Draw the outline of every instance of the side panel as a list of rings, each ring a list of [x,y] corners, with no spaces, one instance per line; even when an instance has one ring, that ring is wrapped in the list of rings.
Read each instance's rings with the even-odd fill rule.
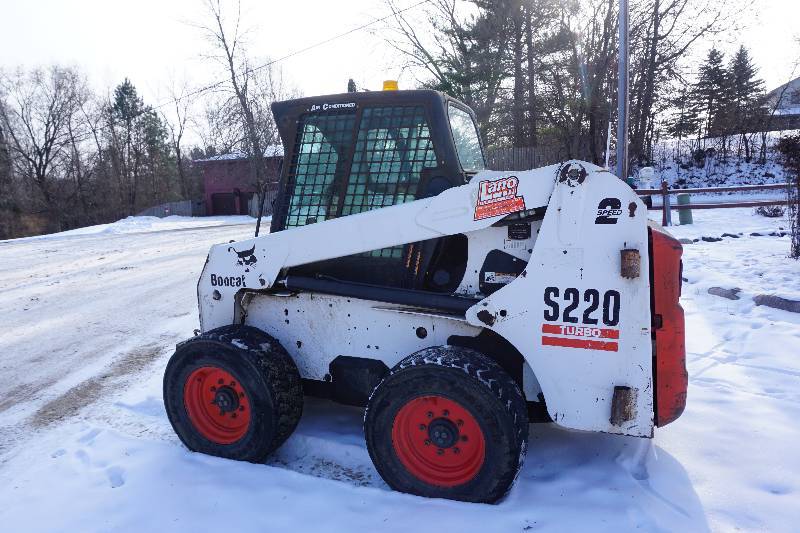
[[[655,341],[656,426],[663,426],[677,419],[682,413],[685,407],[688,382],[688,374],[686,370],[684,312],[679,302],[681,286],[681,261],[682,245],[659,226],[653,226],[651,231],[654,315],[656,326],[654,331]]]
[[[468,240],[468,260],[464,277],[455,293],[473,295],[478,294],[481,281],[480,276],[481,269],[488,254],[494,250],[499,250],[523,261],[528,262],[532,251],[541,225],[541,221],[534,221],[529,223],[530,235],[527,239],[509,239],[509,227],[491,227],[465,234]]]
[[[561,177],[552,196],[530,260],[524,274],[467,311],[469,323],[486,325],[513,343],[530,364],[541,386],[551,418],[557,423],[570,428],[651,437],[653,426],[653,399],[650,297],[646,208],[626,184],[608,172],[591,165],[572,163],[575,172]],[[621,276],[621,250],[635,250],[639,257],[640,274],[628,279]],[[617,398],[617,411],[627,413],[624,419],[611,422],[616,387],[623,391]]]
[[[323,380],[328,373],[330,361],[341,355],[381,360],[390,368],[406,356],[425,347],[447,344],[448,337],[452,335],[477,336],[482,328],[469,325],[464,320],[444,318],[416,312],[388,304],[344,297],[310,293],[300,293],[292,295],[254,295],[245,307],[246,315],[245,323],[261,329],[278,339],[295,361],[303,378]]]

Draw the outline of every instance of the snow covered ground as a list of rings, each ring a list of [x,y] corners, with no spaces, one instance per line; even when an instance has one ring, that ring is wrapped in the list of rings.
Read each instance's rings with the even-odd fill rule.
[[[762,146],[762,138],[760,134],[751,134],[750,139],[753,156],[751,162],[746,161],[744,148],[740,146],[741,138],[735,136],[724,139],[728,144],[727,157],[722,157],[722,138],[711,138],[702,140],[698,145],[697,139],[664,139],[656,144],[653,155],[656,172],[656,186],[663,179],[667,180],[671,188],[688,188],[783,183],[787,180],[776,145],[780,138],[798,134],[798,129],[769,132],[764,140],[766,144],[766,159],[764,163],[758,162],[758,155]],[[706,157],[700,162],[693,159],[692,155],[700,146],[706,153]]]
[[[527,462],[513,491],[497,506],[424,499],[389,491],[372,467],[363,441],[360,410],[309,400],[297,432],[265,466],[240,463],[189,453],[173,434],[162,407],[161,374],[175,343],[189,336],[197,324],[195,285],[210,244],[252,235],[252,218],[132,220],[61,234],[0,243],[0,509],[2,531],[426,531],[691,531],[793,531],[800,519],[800,389],[800,315],[753,305],[752,296],[764,292],[800,299],[800,263],[787,259],[788,237],[749,236],[788,228],[786,220],[757,217],[749,209],[696,211],[694,226],[672,228],[677,237],[692,238],[742,232],[742,237],[685,245],[683,300],[687,321],[689,397],[686,411],[678,421],[657,431],[654,441],[569,431],[550,425],[533,425]],[[740,287],[741,300],[733,301],[706,294],[709,286]]]

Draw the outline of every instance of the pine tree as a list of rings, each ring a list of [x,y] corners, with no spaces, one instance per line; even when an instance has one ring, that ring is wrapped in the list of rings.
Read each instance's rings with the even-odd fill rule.
[[[123,82],[115,88],[112,106],[112,112],[117,119],[127,124],[129,124],[142,113],[145,108],[143,101],[138,95],[136,88],[127,77]]]
[[[748,51],[745,47],[741,46],[730,63],[729,69],[731,81],[731,88],[732,108],[735,115],[734,127],[740,135],[740,150],[744,146],[746,162],[752,159],[750,138],[748,134],[757,130],[759,123],[763,118],[764,112],[761,105],[764,97],[764,81],[757,77],[756,69],[752,62]]]
[[[701,122],[700,117],[698,113],[697,106],[692,105],[691,96],[688,90],[684,90],[675,98],[670,100],[670,106],[674,111],[672,116],[672,120],[668,123],[668,132],[679,139],[690,137],[697,132]]]
[[[704,120],[704,128],[706,136],[725,134],[729,131],[730,110],[732,86],[730,73],[724,64],[724,55],[714,47],[709,52],[705,62],[701,65],[698,80],[693,88],[694,104],[694,109]]]
[[[167,142],[167,132],[162,120],[152,108],[145,104],[130,80],[125,79],[123,83],[117,86],[107,109],[108,130],[107,149],[110,155],[114,174],[117,176],[120,208],[127,214],[134,214],[138,208],[161,202],[169,189],[169,177],[174,165]]]
[[[748,50],[743,46],[741,46],[732,60],[729,68],[732,88],[731,95],[738,109],[744,110],[756,103],[757,104],[764,91],[764,81],[756,77],[756,69],[752,62]]]

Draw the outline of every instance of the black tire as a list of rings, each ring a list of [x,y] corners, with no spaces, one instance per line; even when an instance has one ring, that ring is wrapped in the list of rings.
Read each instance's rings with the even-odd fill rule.
[[[180,344],[168,363],[164,374],[163,395],[168,418],[179,438],[190,450],[231,459],[261,463],[289,437],[299,422],[302,412],[303,396],[299,372],[294,362],[278,341],[256,328],[240,325],[231,325],[212,330]],[[240,415],[238,423],[227,419],[222,421],[241,424],[245,412],[249,412],[247,423],[224,436],[224,442],[216,441],[201,429],[203,424],[193,423],[189,410],[196,414],[198,408],[192,400],[194,396],[188,392],[190,384],[200,380],[207,368],[232,376],[234,389],[220,384],[219,395],[225,387],[228,398],[233,397],[226,405],[225,418]],[[222,417],[223,407],[219,407]]]
[[[512,485],[522,466],[527,448],[528,419],[525,399],[516,383],[497,363],[479,352],[462,347],[445,346],[424,349],[409,356],[396,365],[373,392],[365,413],[364,428],[368,450],[374,464],[383,479],[392,489],[428,497],[438,497],[473,502],[493,503],[505,495]],[[477,423],[482,433],[476,432],[485,441],[483,461],[478,468],[473,461],[471,469],[465,470],[468,479],[449,477],[446,486],[419,478],[399,456],[417,453],[407,452],[393,440],[403,440],[402,426],[409,425],[408,445],[429,455],[429,448],[421,447],[416,441],[422,438],[426,447],[437,442],[447,447],[435,450],[437,454],[461,453],[452,442],[467,437],[456,432],[452,440],[434,440],[434,424],[450,424],[448,410],[432,416],[433,409],[424,414],[433,422],[427,425],[402,414],[407,412],[413,414],[421,402],[437,402],[439,397],[464,408],[472,418],[468,423]],[[459,427],[466,429],[468,425],[459,420]],[[420,434],[411,435],[419,428]]]

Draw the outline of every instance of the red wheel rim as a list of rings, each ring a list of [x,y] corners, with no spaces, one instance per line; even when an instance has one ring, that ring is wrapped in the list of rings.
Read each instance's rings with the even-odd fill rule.
[[[405,404],[397,413],[392,428],[392,442],[397,457],[408,471],[417,478],[429,484],[446,487],[458,486],[468,482],[476,476],[483,465],[485,454],[485,440],[478,422],[468,410],[458,403],[445,397],[432,395],[416,398]]]
[[[217,444],[231,444],[242,438],[247,432],[250,421],[250,404],[245,390],[232,374],[218,367],[206,366],[194,370],[189,376],[184,387],[184,404],[189,418],[196,429],[203,437]]]

